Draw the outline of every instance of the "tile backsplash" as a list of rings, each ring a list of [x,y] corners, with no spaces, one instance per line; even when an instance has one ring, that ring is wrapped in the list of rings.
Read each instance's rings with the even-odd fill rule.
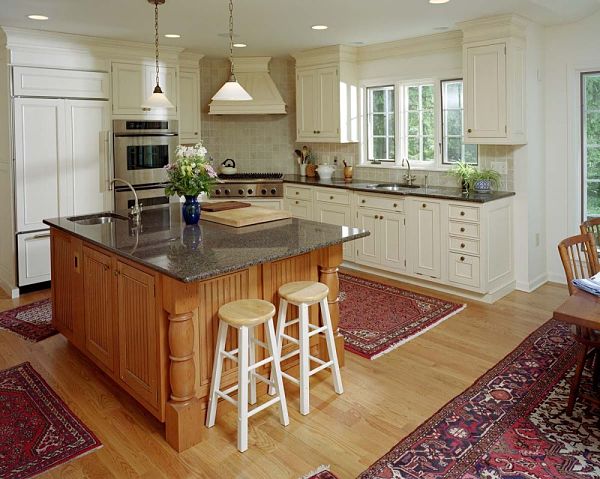
[[[206,58],[201,61],[202,139],[217,166],[227,158],[234,158],[240,172],[269,172],[298,173],[299,169],[293,149],[301,149],[303,145],[296,143],[295,78],[295,65],[293,59],[283,58],[272,58],[270,65],[271,75],[288,108],[287,115],[208,115],[208,108],[211,98],[227,79],[229,74],[229,61],[224,59]],[[342,166],[343,159],[356,167],[360,158],[359,144],[339,144],[307,143],[318,162],[327,162],[332,164],[337,156],[338,166],[334,176],[343,177]],[[493,163],[505,163],[507,174],[502,176],[501,190],[514,190],[513,147],[505,146],[481,145],[479,149],[480,168],[491,168]],[[355,168],[353,177],[360,180],[401,182],[406,170],[394,168]],[[428,183],[433,186],[458,186],[458,181],[443,171],[415,170],[417,184],[424,184],[424,174],[428,174]]]

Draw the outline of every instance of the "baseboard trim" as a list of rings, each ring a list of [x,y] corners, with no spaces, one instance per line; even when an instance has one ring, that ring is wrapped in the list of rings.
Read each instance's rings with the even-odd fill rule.
[[[528,282],[516,282],[516,289],[523,292],[530,293],[536,290],[551,280],[546,273],[542,273],[542,274],[532,280]]]
[[[15,299],[19,297],[20,293],[19,288],[14,285],[12,285],[6,281],[2,278],[0,278],[0,289],[2,289],[11,299]]]

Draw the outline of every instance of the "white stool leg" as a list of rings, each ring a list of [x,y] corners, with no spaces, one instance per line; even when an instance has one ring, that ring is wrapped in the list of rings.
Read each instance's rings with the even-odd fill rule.
[[[254,327],[250,327],[252,328],[248,328],[248,337],[249,359],[249,367],[255,365],[256,347],[253,341],[254,335]],[[249,403],[253,405],[257,402],[256,384],[257,384],[255,375],[253,374],[257,371],[250,371],[249,374],[250,394]]]
[[[238,450],[242,452],[246,451],[248,447],[248,328],[244,326],[240,326],[238,333],[238,396],[237,400],[238,412],[238,432],[237,436]]]
[[[289,423],[289,418],[286,401],[280,366],[280,355],[277,346],[276,338],[272,319],[267,321],[267,342],[269,349],[269,354],[273,357],[272,370],[274,374],[274,378],[273,378],[275,393],[280,399],[280,421],[282,425],[287,426]]]
[[[299,369],[300,403],[300,412],[302,415],[306,415],[310,413],[309,398],[309,384],[310,378],[309,374],[310,368],[310,361],[309,352],[310,354],[308,331],[309,315],[308,304],[299,304],[299,311]]]
[[[225,349],[228,327],[227,323],[220,321],[214,356],[214,361],[211,385],[211,390],[210,394],[206,422],[206,426],[209,428],[215,425],[218,398],[216,391],[220,389],[223,359],[222,361],[222,353]]]
[[[280,299],[278,315],[278,319],[276,337],[276,346],[278,353],[278,357],[281,357],[283,339],[283,335],[285,328],[285,323],[287,320],[287,313],[288,303],[285,299]],[[275,388],[272,386],[270,386],[268,392],[269,395],[273,396],[275,393]],[[273,366],[271,366],[270,380],[274,382]]]
[[[343,393],[343,389],[334,338],[329,308],[326,297],[324,299],[320,301],[320,307],[324,325],[327,329],[325,330],[326,340],[328,350],[329,358],[332,362],[331,369],[335,391],[338,395]]]

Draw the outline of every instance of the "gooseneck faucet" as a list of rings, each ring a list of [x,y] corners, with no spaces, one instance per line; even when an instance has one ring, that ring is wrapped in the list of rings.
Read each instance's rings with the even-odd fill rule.
[[[133,186],[127,181],[119,178],[115,178],[111,180],[109,185],[112,187],[113,184],[118,181],[124,184],[129,187],[132,192],[134,196],[134,206],[130,209],[129,214],[130,218],[136,222],[139,222],[140,216],[142,211],[142,207],[139,203],[137,193]]]
[[[411,172],[411,168],[410,163],[408,159],[403,159],[402,164],[403,167],[405,162],[407,166],[407,174],[404,175],[404,179],[406,180],[408,186],[412,186],[413,182],[416,178],[416,176],[412,175]]]

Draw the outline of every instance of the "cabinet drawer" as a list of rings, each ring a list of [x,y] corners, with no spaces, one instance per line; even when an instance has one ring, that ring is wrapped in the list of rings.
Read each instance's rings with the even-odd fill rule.
[[[405,199],[388,195],[384,196],[358,195],[357,200],[358,207],[364,207],[388,210],[389,211],[404,212]]]
[[[291,213],[294,218],[298,218],[302,219],[311,220],[313,219],[312,202],[310,201],[297,199],[286,199],[286,209]]]
[[[461,285],[469,286],[477,288],[480,286],[480,261],[479,257],[466,255],[462,255],[459,253],[449,253],[448,278],[451,283],[455,283]]]
[[[285,185],[285,197],[292,199],[308,200],[308,201],[312,200],[312,192],[311,188],[294,186],[289,186]]]
[[[466,239],[467,238],[449,237],[449,249],[452,251],[476,255],[480,255],[480,244],[478,240]]]
[[[454,221],[449,221],[449,231],[450,235],[457,236],[473,238],[479,239],[479,230],[480,228],[478,224],[458,222]]]
[[[479,216],[479,208],[466,206],[456,205],[451,204],[449,207],[449,218],[464,221],[473,221],[478,222],[480,217]]]
[[[350,196],[348,191],[330,188],[326,190],[316,190],[316,194],[315,197],[317,201],[329,203],[334,203],[339,204],[348,205],[350,201]]]
[[[25,234],[17,235],[19,286],[23,286],[48,281],[50,281],[51,264],[50,245],[50,233],[49,230]]]

